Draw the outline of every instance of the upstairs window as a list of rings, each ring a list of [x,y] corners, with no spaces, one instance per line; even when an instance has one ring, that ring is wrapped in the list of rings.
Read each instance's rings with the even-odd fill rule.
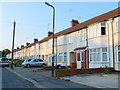
[[[101,24],[101,35],[106,35],[106,24],[107,23],[103,22]]]
[[[69,33],[71,34],[68,34],[68,43],[73,43],[73,33]]]

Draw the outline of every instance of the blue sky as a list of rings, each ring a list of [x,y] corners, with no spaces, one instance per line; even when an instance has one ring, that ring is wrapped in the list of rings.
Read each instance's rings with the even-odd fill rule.
[[[44,4],[44,2],[2,2],[0,4],[0,36],[2,36],[0,39],[3,42],[0,42],[0,50],[2,50],[6,48],[11,49],[12,45],[12,35],[13,25],[14,19],[16,22],[16,30],[15,45],[15,49],[17,46],[19,47],[26,44],[26,42],[28,42],[32,43],[34,38],[38,38],[38,40],[40,40],[45,37],[47,36],[47,32],[50,31],[52,31],[52,8],[49,7]],[[76,19],[80,22],[82,22],[92,18],[101,14],[105,13],[118,7],[118,3],[116,2],[48,2],[51,4],[56,8],[56,17],[55,32],[57,32],[65,29],[70,27],[70,22],[72,19]]]

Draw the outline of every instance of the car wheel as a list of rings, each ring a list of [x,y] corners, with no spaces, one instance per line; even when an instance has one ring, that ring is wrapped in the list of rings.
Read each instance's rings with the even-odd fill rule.
[[[42,64],[42,67],[46,66],[46,64]]]
[[[29,68],[30,66],[30,64],[27,64],[26,67]]]

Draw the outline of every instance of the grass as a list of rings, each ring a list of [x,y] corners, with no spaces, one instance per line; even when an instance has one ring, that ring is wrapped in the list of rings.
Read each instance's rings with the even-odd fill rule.
[[[62,78],[61,80],[68,81],[72,81],[70,79],[66,79]]]

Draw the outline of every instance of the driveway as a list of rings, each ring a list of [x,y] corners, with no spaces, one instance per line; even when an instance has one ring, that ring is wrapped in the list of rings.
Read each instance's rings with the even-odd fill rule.
[[[118,88],[119,87],[120,89],[120,86],[118,86],[120,83],[120,74],[116,73],[106,74],[102,73],[99,73],[95,74],[83,74],[71,76],[63,77],[60,78],[63,79],[69,79],[74,82],[77,83],[78,83],[90,86],[98,88]],[[118,81],[119,78],[119,83]]]

